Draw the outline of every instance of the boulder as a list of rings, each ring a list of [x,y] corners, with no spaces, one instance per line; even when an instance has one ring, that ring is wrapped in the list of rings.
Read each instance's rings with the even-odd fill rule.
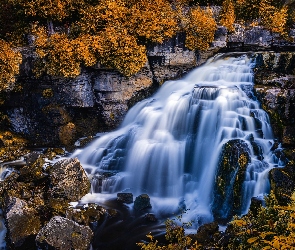
[[[146,194],[141,194],[140,196],[136,197],[135,201],[134,202],[134,209],[135,211],[139,211],[150,208],[152,207],[150,203],[150,197]]]
[[[54,164],[49,170],[50,181],[51,185],[50,194],[52,199],[59,198],[69,202],[72,201],[76,201],[80,199],[89,192],[90,188],[90,182],[85,172],[78,159],[77,158],[71,159],[64,159]]]
[[[262,198],[258,197],[252,197],[251,200],[250,208],[249,209],[253,214],[255,217],[258,213],[259,209],[263,206],[265,206],[265,202]]]
[[[250,151],[248,147],[247,143],[239,139],[235,139],[227,142],[223,147],[221,153],[219,162],[216,173],[215,180],[213,208],[212,208],[215,219],[221,221],[225,222],[231,219],[231,218],[235,213],[239,213],[241,208],[242,202],[242,185],[245,178],[245,174],[247,166],[251,160],[250,155]]]
[[[269,172],[269,176],[271,187],[274,193],[276,198],[281,205],[286,205],[291,202],[291,197],[295,189],[295,165],[290,162],[289,164],[282,168],[274,168]]]
[[[213,241],[215,233],[216,234],[218,234],[219,230],[219,227],[217,222],[211,222],[213,223],[208,223],[200,226],[197,231],[197,233],[195,237],[198,243],[203,244],[201,245],[207,244]]]
[[[31,240],[35,238],[41,227],[40,217],[38,215],[37,211],[33,208],[28,206],[27,202],[18,198],[12,197],[7,202],[8,205],[5,211],[5,216],[7,229],[8,235],[7,233],[8,242],[12,249],[31,249],[34,245],[34,241]]]
[[[121,203],[126,203],[128,204],[133,203],[133,194],[131,193],[117,193],[117,201]]]
[[[87,226],[80,225],[73,221],[59,216],[55,216],[39,231],[36,237],[36,243],[39,249],[58,249],[69,250],[73,249],[78,250],[86,250],[90,248],[90,244],[93,236],[93,233],[89,227]]]

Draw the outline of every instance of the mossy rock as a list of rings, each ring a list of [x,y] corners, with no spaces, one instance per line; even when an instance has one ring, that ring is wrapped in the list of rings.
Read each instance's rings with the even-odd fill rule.
[[[88,206],[81,209],[68,208],[66,212],[66,216],[67,218],[76,222],[83,225],[91,226],[91,224],[97,222],[106,214],[106,210],[102,207],[96,204],[88,204]]]
[[[27,141],[24,139],[8,131],[0,132],[0,161],[12,161],[18,159],[22,156],[28,153],[28,150],[24,147],[26,147]]]
[[[217,169],[215,178],[214,197],[213,206],[212,208],[215,219],[222,221],[228,221],[235,214],[240,212],[242,204],[242,186],[245,179],[245,175],[248,164],[251,162],[250,153],[247,143],[238,139],[228,141],[224,146],[223,146],[220,157],[219,163]]]
[[[281,168],[274,168],[269,172],[269,176],[271,187],[278,202],[282,205],[286,205],[291,202],[291,197],[294,191],[295,187],[295,165],[293,162],[289,162],[285,167]]]

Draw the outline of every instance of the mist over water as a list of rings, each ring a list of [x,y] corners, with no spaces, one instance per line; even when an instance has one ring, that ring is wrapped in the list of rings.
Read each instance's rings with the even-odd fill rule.
[[[91,201],[102,202],[114,196],[119,192],[132,192],[135,196],[146,193],[151,197],[153,212],[159,215],[168,215],[177,211],[179,207],[189,209],[186,216],[197,224],[213,221],[212,208],[216,172],[223,145],[231,139],[241,139],[249,145],[251,161],[247,168],[243,190],[243,203],[242,212],[246,213],[250,204],[251,197],[262,195],[269,192],[268,172],[271,168],[284,165],[270,150],[274,144],[272,131],[267,114],[263,111],[252,92],[253,84],[253,76],[252,69],[255,59],[244,56],[212,59],[202,66],[194,70],[183,79],[164,83],[157,93],[150,98],[140,102],[131,109],[118,130],[106,134],[95,140],[88,146],[82,150],[77,151],[70,157],[78,157],[85,169],[92,179],[92,192],[83,198],[84,202]],[[250,136],[262,150],[262,157],[255,156],[249,140]]]

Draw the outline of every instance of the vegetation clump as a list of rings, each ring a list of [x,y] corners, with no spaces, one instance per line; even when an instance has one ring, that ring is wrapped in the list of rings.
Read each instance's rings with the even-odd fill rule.
[[[52,1],[36,0],[32,1],[24,0],[3,0],[1,3],[0,20],[3,25],[0,28],[0,48],[1,52],[0,61],[0,91],[7,89],[15,81],[15,77],[19,72],[19,65],[22,61],[21,54],[14,48],[29,44],[35,48],[38,57],[35,61],[35,73],[37,77],[47,74],[52,76],[75,77],[81,73],[81,67],[100,65],[116,69],[126,76],[130,76],[138,72],[147,62],[146,51],[146,45],[150,43],[163,43],[165,39],[171,38],[178,32],[186,32],[186,46],[192,50],[206,50],[214,38],[214,34],[217,28],[217,23],[210,8],[199,7],[211,4],[222,5],[219,23],[227,28],[230,32],[234,31],[234,22],[247,23],[260,23],[273,32],[280,34],[287,37],[287,25],[291,24],[294,17],[292,10],[292,3],[272,0],[239,0],[235,1],[229,0],[218,1],[158,0],[154,1],[148,0],[121,0],[117,1],[111,0],[94,1],[90,0],[74,1],[76,0],[62,1],[56,0]]]

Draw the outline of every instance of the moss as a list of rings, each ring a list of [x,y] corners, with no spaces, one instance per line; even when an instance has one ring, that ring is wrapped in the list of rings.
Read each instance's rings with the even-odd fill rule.
[[[20,169],[20,177],[19,179],[25,182],[33,182],[41,179],[46,177],[47,175],[44,173],[43,166],[45,164],[45,160],[41,155],[34,163],[28,166],[26,166]]]
[[[50,208],[53,216],[58,215],[66,216],[66,211],[67,211],[69,207],[69,201],[66,200],[62,198],[52,198],[48,201],[50,202],[47,204]]]
[[[110,119],[113,120],[115,119],[115,116],[113,112],[111,112],[110,115]]]
[[[10,161],[15,160],[28,153],[28,151],[25,147],[27,143],[27,141],[19,136],[17,136],[12,133],[8,131],[4,131],[0,132],[0,161]]]
[[[69,146],[73,144],[75,137],[76,131],[76,127],[74,123],[70,122],[69,123],[65,125],[60,127],[59,130],[59,139],[62,144],[66,146]]]
[[[65,154],[65,150],[61,148],[48,148],[46,151],[44,156],[48,158],[49,160],[53,160],[57,155],[63,155]]]
[[[42,93],[42,96],[45,98],[52,98],[54,95],[53,90],[49,88],[48,89],[44,89]]]
[[[247,145],[244,141],[236,139],[238,140],[232,140],[226,143],[223,147],[216,175],[215,177],[214,198],[213,212],[216,219],[220,219],[221,221],[230,219],[233,213],[239,213],[242,203],[242,198],[241,194],[242,190],[242,185],[245,178],[245,173],[247,166],[250,161],[250,156],[249,149]]]
[[[95,204],[89,204],[89,206],[85,208],[79,209],[79,210],[71,208],[68,208],[66,212],[66,217],[69,219],[73,220],[78,223],[81,224],[91,226],[89,225],[93,222],[96,222],[100,220],[102,216],[106,213],[106,210],[100,206],[99,206]]]

